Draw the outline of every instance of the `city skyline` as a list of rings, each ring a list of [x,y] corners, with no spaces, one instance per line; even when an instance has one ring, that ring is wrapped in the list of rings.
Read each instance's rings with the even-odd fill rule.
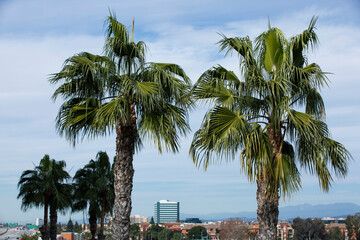
[[[239,1],[227,1],[219,8],[216,1],[187,1],[170,3],[158,0],[151,3],[144,1],[120,4],[116,1],[97,2],[93,1],[62,2],[33,0],[0,1],[0,46],[2,54],[0,78],[3,86],[0,90],[0,133],[1,168],[0,173],[0,222],[43,217],[42,209],[32,209],[25,213],[20,210],[20,200],[16,200],[17,190],[16,185],[22,171],[33,168],[46,153],[56,160],[65,160],[69,171],[72,176],[101,150],[107,152],[112,160],[115,152],[115,135],[77,143],[76,148],[56,133],[54,121],[61,101],[53,102],[51,96],[55,88],[47,82],[51,74],[59,71],[65,59],[84,50],[101,55],[104,37],[103,23],[110,10],[116,13],[118,20],[128,27],[135,16],[135,41],[144,40],[149,49],[148,61],[172,62],[181,65],[194,83],[205,70],[220,63],[240,75],[237,56],[227,57],[218,53],[220,47],[216,44],[220,39],[219,32],[232,36],[248,36],[252,39],[266,29],[269,19],[272,26],[280,27],[288,38],[306,29],[312,16],[319,16],[317,31],[320,41],[319,49],[310,55],[309,61],[317,62],[325,72],[331,72],[329,88],[324,88],[322,92],[326,106],[327,122],[333,137],[347,147],[354,159],[350,164],[347,179],[336,179],[329,193],[323,193],[318,186],[317,179],[302,171],[303,189],[288,199],[281,201],[280,206],[294,205],[306,203],[313,204],[342,202],[359,203],[360,195],[360,179],[358,175],[360,168],[359,158],[360,154],[360,97],[357,92],[360,88],[356,70],[360,59],[360,4],[356,1],[339,2],[335,1],[305,1],[294,3],[278,0],[275,5],[262,0],[246,4]],[[202,214],[209,212],[256,211],[256,185],[248,182],[240,170],[239,161],[210,167],[207,172],[195,168],[188,154],[192,133],[182,139],[180,152],[176,154],[167,153],[160,155],[154,147],[146,144],[140,153],[136,154],[134,164],[135,170],[132,214],[151,216],[153,211],[152,204],[159,199],[174,199],[182,203],[182,212],[192,212]],[[202,106],[190,113],[190,125],[194,132],[199,126],[206,108]],[[194,204],[189,203],[188,198],[192,198]],[[63,219],[69,218],[69,213]]]

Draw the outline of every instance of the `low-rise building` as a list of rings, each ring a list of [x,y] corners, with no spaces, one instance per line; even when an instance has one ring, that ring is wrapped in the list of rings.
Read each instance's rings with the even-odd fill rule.
[[[291,224],[290,223],[285,221],[282,221],[277,224],[277,228],[278,240],[289,240],[294,238],[294,229],[293,229]]]
[[[136,215],[134,216],[130,216],[131,225],[132,224],[139,223],[137,224],[144,223],[148,223],[148,217],[141,217],[140,215]]]

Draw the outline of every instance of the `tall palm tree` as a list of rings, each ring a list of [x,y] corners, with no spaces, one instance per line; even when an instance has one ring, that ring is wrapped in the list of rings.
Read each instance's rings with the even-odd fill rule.
[[[51,189],[50,199],[49,203],[50,211],[50,240],[56,240],[57,230],[57,225],[58,211],[63,213],[71,207],[72,201],[72,195],[71,197],[72,190],[72,186],[68,183],[71,178],[67,171],[65,169],[66,165],[66,161],[57,161],[53,159],[51,160],[41,161],[38,167],[39,168],[46,173],[48,180],[43,184],[47,185],[47,188]]]
[[[288,40],[279,29],[271,27],[255,39],[255,47],[249,37],[239,38],[229,38],[223,35],[220,43],[220,50],[228,53],[235,52],[240,56],[243,81],[239,79],[234,72],[227,70],[221,66],[217,66],[205,72],[196,83],[193,92],[196,99],[214,103],[214,107],[207,112],[200,129],[195,133],[190,150],[194,163],[205,168],[212,164],[223,160],[227,161],[240,160],[242,170],[249,180],[257,183],[257,202],[258,206],[257,215],[260,227],[257,239],[276,239],[276,227],[278,219],[279,196],[289,196],[301,187],[299,168],[304,168],[318,177],[320,187],[327,192],[333,180],[330,167],[335,175],[344,177],[347,172],[347,164],[351,156],[342,144],[330,138],[330,134],[325,121],[325,108],[319,90],[328,84],[327,76],[316,63],[308,63],[306,55],[307,51],[316,46],[319,41],[315,32],[316,18],[312,18],[308,29]]]
[[[25,211],[29,207],[36,206],[34,207],[44,206],[44,225],[40,228],[44,239],[49,239],[49,236],[52,240],[56,240],[56,233],[57,211],[67,209],[70,205],[71,186],[67,182],[70,178],[69,174],[64,169],[66,165],[64,161],[55,161],[54,159],[50,159],[49,155],[45,155],[41,160],[39,165],[33,170],[27,170],[23,172],[18,183],[19,191],[18,198],[22,198],[22,207]],[[50,208],[50,232],[48,228],[48,224],[49,206]]]
[[[97,223],[97,217],[100,216],[100,230],[98,239],[104,239],[104,226],[105,214],[113,211],[112,210],[114,201],[114,184],[113,169],[110,163],[109,158],[106,152],[97,152],[96,161],[92,160],[81,169],[77,171],[74,177],[74,194],[75,198],[74,205],[74,210],[84,210],[89,202],[89,216],[90,230],[92,235],[92,239],[95,239]]]
[[[113,229],[113,239],[129,239],[131,203],[131,196],[134,172],[133,165],[133,155],[141,146],[141,141],[146,138],[157,145],[160,152],[164,149],[176,152],[179,146],[179,136],[185,134],[189,129],[187,121],[187,111],[190,100],[190,81],[183,70],[178,65],[165,63],[145,63],[146,46],[144,42],[134,42],[125,26],[117,21],[115,16],[110,14],[106,22],[107,27],[105,44],[104,49],[107,56],[100,56],[87,53],[80,53],[66,60],[63,69],[51,77],[50,82],[56,84],[61,84],[54,93],[53,98],[61,97],[65,100],[59,111],[56,125],[59,132],[75,144],[78,138],[103,136],[116,131],[116,156],[114,166],[114,183],[115,195]]]

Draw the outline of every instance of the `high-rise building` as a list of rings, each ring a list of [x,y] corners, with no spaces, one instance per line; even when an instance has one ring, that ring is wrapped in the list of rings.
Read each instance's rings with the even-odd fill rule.
[[[178,222],[179,218],[180,206],[179,202],[172,202],[168,200],[159,200],[161,201],[155,203],[154,208],[154,219],[155,223]]]

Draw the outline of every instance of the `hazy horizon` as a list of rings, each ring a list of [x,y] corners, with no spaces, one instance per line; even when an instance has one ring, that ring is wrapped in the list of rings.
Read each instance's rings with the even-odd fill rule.
[[[43,218],[43,209],[33,209],[23,213],[20,208],[21,201],[16,199],[18,193],[17,184],[22,171],[33,168],[46,153],[56,160],[65,160],[71,176],[100,151],[106,151],[111,159],[115,156],[115,135],[77,143],[75,148],[55,131],[55,118],[61,101],[52,102],[51,96],[56,87],[48,83],[49,74],[59,72],[66,58],[83,51],[102,55],[104,40],[104,21],[111,10],[123,24],[129,27],[135,16],[135,41],[145,41],[149,49],[146,61],[169,62],[180,64],[194,83],[204,71],[220,63],[240,76],[238,56],[224,57],[216,44],[220,39],[219,32],[231,37],[248,35],[252,39],[267,29],[269,18],[272,25],[282,29],[288,38],[305,30],[313,16],[318,16],[317,31],[320,42],[319,48],[314,52],[309,52],[309,62],[317,62],[324,72],[329,72],[330,87],[322,90],[327,116],[327,123],[334,139],[344,144],[354,158],[350,163],[346,179],[336,178],[329,193],[323,193],[320,189],[316,178],[302,170],[302,189],[290,198],[281,199],[280,207],[308,203],[313,205],[340,202],[359,203],[360,197],[360,164],[358,160],[360,155],[360,102],[358,69],[360,61],[360,5],[358,1],[324,1],[253,1],[249,2],[230,0],[221,2],[210,0],[168,2],[164,0],[123,2],[113,1],[76,1],[6,0],[0,2],[0,47],[2,55],[0,77],[2,85],[0,89],[0,130],[1,134],[0,143],[1,162],[0,175],[0,222]],[[181,211],[202,214],[207,212],[256,211],[256,184],[248,182],[240,170],[239,161],[212,166],[206,172],[195,167],[188,155],[192,132],[186,138],[181,139],[181,148],[178,154],[167,153],[160,155],[154,147],[147,144],[135,155],[134,164],[135,171],[133,194],[133,214],[152,216],[154,203],[162,198],[182,202]],[[197,130],[203,118],[204,106],[190,113],[190,124],[193,131]],[[60,218],[67,223],[70,213]],[[72,218],[79,216],[72,213]]]

